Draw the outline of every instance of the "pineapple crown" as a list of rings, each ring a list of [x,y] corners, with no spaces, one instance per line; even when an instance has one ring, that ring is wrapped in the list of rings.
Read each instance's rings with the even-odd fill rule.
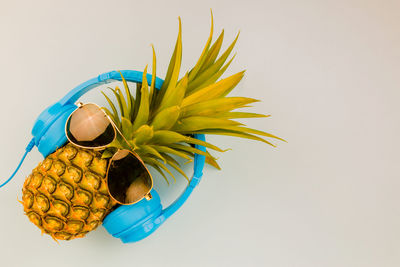
[[[179,79],[182,56],[182,32],[181,21],[179,17],[179,30],[177,39],[164,82],[159,90],[155,89],[156,71],[156,54],[153,45],[152,80],[147,81],[147,65],[144,70],[142,83],[137,85],[134,96],[121,72],[125,95],[119,87],[109,88],[117,101],[113,102],[104,92],[102,92],[111,108],[104,107],[104,111],[108,114],[143,161],[161,174],[169,185],[168,173],[175,180],[174,176],[167,166],[171,167],[181,174],[189,181],[189,179],[174,156],[186,159],[189,163],[194,157],[195,153],[206,156],[206,162],[216,168],[220,169],[215,157],[209,153],[209,149],[220,152],[226,151],[208,142],[202,141],[194,138],[192,134],[203,134],[224,135],[250,139],[263,142],[275,146],[263,137],[285,140],[266,132],[246,127],[235,119],[269,117],[261,114],[233,111],[239,108],[243,108],[260,100],[244,97],[228,97],[228,95],[243,78],[245,71],[234,74],[226,78],[220,79],[233,60],[235,55],[228,59],[237,41],[239,34],[224,52],[220,55],[224,34],[223,29],[216,40],[212,42],[214,28],[213,16],[211,12],[211,31],[205,46],[195,66]],[[103,158],[109,158],[120,148],[129,148],[121,138],[117,138],[103,153]],[[201,145],[207,148],[205,152],[194,148],[195,144]]]

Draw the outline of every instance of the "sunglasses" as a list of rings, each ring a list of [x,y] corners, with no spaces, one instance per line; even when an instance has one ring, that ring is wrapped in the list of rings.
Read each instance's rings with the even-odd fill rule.
[[[65,128],[67,139],[76,146],[87,149],[100,150],[105,148],[115,140],[118,132],[132,150],[122,149],[118,150],[111,158],[107,167],[106,180],[109,194],[113,200],[122,205],[130,205],[138,202],[144,198],[151,199],[150,192],[153,186],[153,180],[151,175],[144,163],[134,151],[129,143],[112,120],[98,105],[91,103],[83,104],[78,102],[78,108],[72,112],[67,120]]]

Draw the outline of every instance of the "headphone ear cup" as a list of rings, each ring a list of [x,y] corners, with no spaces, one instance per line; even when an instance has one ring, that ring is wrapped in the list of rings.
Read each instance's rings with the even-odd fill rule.
[[[124,205],[120,206],[106,217],[103,222],[103,225],[108,232],[113,236],[120,239],[124,243],[136,242],[145,238],[155,231],[161,224],[164,221],[161,216],[162,208],[160,198],[157,192],[153,189],[151,192],[152,198],[149,200],[144,199],[133,205]]]
[[[67,120],[70,115],[78,106],[71,104],[65,106],[61,106],[57,103],[44,111],[40,115],[36,121],[32,131],[32,135],[34,136],[36,145],[37,145],[38,149],[43,156],[46,157],[53,152],[64,145],[67,141],[65,130],[65,125]]]

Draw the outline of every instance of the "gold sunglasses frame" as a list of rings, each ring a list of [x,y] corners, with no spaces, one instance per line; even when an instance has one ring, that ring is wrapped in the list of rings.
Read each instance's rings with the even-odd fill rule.
[[[91,102],[83,104],[82,102],[78,102],[77,105],[78,106],[69,116],[66,122],[65,129],[65,133],[68,140],[71,143],[75,146],[85,149],[91,149],[97,151],[103,150],[113,142],[117,137],[117,132],[123,138],[126,143],[130,148],[130,150],[126,149],[118,149],[110,159],[107,167],[106,178],[107,191],[112,200],[121,205],[132,205],[140,201],[144,198],[149,201],[152,197],[150,193],[152,189],[154,184],[152,175],[143,161],[135,151],[118,128],[113,121],[105,112],[101,107],[96,104]],[[146,170],[149,175],[151,182],[151,186],[149,190],[143,197],[132,203],[123,203],[115,199],[112,195],[109,190],[108,183],[108,176],[112,161],[115,155],[119,152],[126,150],[139,160]],[[70,140],[68,136],[67,125],[68,122],[74,113],[76,111],[84,106],[89,104],[98,107],[104,115],[111,124],[114,130],[114,137],[112,141],[108,144],[103,146],[95,147],[88,147],[77,144]]]

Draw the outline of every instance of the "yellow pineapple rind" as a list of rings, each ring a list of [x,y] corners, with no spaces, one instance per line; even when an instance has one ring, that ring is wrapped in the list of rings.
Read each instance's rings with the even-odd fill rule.
[[[32,223],[39,227],[43,233],[47,233],[57,240],[70,240],[83,237],[89,232],[97,228],[108,213],[115,204],[108,195],[107,187],[105,179],[107,164],[107,160],[101,158],[101,153],[76,147],[71,144],[67,144],[50,155],[37,166],[27,178],[24,183],[22,201],[24,207],[24,211]]]

